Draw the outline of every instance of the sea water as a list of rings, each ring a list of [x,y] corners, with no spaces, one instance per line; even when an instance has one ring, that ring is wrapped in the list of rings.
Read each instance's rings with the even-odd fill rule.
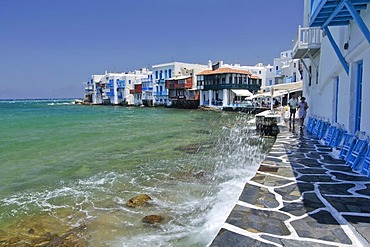
[[[208,246],[217,234],[238,199],[244,185],[253,175],[272,144],[272,140],[265,140],[255,135],[248,122],[252,116],[245,114],[195,110],[184,110],[165,108],[154,108],[74,105],[68,100],[1,100],[0,108],[0,243],[31,243],[54,240],[51,236],[73,236],[81,239],[90,246]],[[125,205],[128,200],[140,194],[148,194],[152,199],[148,204],[134,209]],[[164,222],[151,225],[141,221],[146,215],[161,215]]]

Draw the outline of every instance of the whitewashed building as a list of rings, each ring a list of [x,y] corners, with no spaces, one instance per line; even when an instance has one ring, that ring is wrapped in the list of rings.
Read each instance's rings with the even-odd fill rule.
[[[287,51],[282,51],[279,58],[274,58],[273,65],[273,71],[275,72],[274,81],[272,85],[282,84],[296,82],[300,80],[301,80],[301,71],[300,60],[298,59],[294,59],[292,56],[292,50],[285,50]]]
[[[167,78],[168,79],[188,75],[193,76],[194,74],[207,68],[207,66],[205,65],[187,63],[177,62],[169,62],[171,63],[160,64],[152,66],[153,78],[153,105],[167,105],[169,102],[169,92],[167,88],[165,83]],[[194,88],[196,88],[196,85],[194,81]]]
[[[348,132],[353,133],[359,130],[370,133],[370,112],[366,107],[370,102],[370,97],[366,97],[366,92],[370,92],[370,81],[366,79],[370,77],[370,34],[369,30],[370,20],[369,0],[363,1],[348,0],[344,1],[322,0],[305,0],[303,27],[299,27],[296,41],[293,48],[293,57],[300,59],[304,64],[304,71],[303,75],[304,85],[303,93],[309,104],[309,114],[329,119],[333,122],[342,124]]]
[[[151,76],[151,71],[145,68],[142,69],[133,71],[133,72],[120,73],[112,72],[107,72],[103,75],[92,75],[91,78],[87,84],[87,89],[85,89],[85,101],[90,102],[94,104],[133,105],[135,102],[133,92],[132,90],[135,90],[135,85],[141,84],[142,79],[145,79]],[[86,95],[91,95],[87,98]]]
[[[244,66],[224,64],[222,60],[214,64],[209,61],[207,70],[205,70],[197,74],[197,85],[201,95],[199,97],[201,106],[229,106],[242,101],[246,97],[248,97],[260,90],[262,82],[262,78],[256,75],[254,75],[248,70]],[[265,71],[263,67],[259,67],[260,70],[255,71]]]

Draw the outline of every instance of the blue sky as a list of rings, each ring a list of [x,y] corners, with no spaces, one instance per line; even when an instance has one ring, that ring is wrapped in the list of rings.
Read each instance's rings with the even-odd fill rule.
[[[184,1],[170,0],[32,0],[0,0],[0,88],[0,98],[57,98],[61,97],[82,98],[84,93],[84,86],[82,82],[88,80],[91,74],[97,74],[106,71],[126,71],[166,62],[176,61],[207,64],[208,60],[215,61],[222,60],[226,63],[240,63],[244,65],[253,65],[259,62],[272,64],[274,57],[278,57],[281,51],[291,49],[297,30],[303,19],[303,0],[190,0]]]

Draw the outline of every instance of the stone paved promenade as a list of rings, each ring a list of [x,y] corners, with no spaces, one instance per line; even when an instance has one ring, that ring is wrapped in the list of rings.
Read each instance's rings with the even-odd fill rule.
[[[267,158],[262,163],[254,178],[247,183],[238,201],[211,246],[301,246],[370,246],[370,179],[366,177],[353,172],[340,160],[333,158],[330,148],[321,145],[320,141],[306,134],[290,132],[287,128],[283,128]]]

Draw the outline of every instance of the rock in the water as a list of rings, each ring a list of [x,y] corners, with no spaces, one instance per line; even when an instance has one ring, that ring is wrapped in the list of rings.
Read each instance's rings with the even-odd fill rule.
[[[135,207],[140,206],[146,203],[151,200],[152,200],[151,197],[145,194],[140,194],[142,195],[139,195],[135,197],[130,199],[126,204],[127,206],[131,207]]]
[[[142,222],[150,224],[160,223],[163,222],[164,218],[163,216],[157,215],[147,215],[149,216],[145,216],[142,220]]]

